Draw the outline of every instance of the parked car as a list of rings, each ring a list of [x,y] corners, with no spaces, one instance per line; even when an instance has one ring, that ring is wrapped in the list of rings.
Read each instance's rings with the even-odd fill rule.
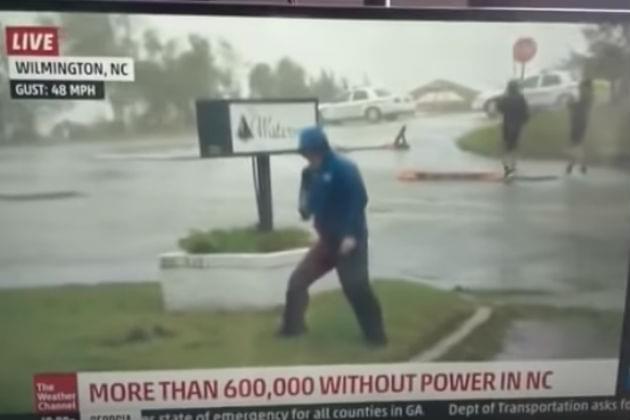
[[[565,71],[548,71],[525,78],[521,83],[522,91],[530,107],[534,109],[539,108],[546,109],[565,106],[571,100],[577,98],[579,81],[569,72]],[[504,94],[503,90],[483,92],[477,96],[473,103],[473,110],[484,111],[489,117],[493,117],[497,115],[497,101]]]
[[[376,88],[359,88],[345,93],[334,102],[320,104],[319,108],[320,116],[324,122],[338,122],[346,120],[363,119],[373,123],[380,121],[382,118],[389,119],[394,119],[402,115],[409,115],[414,113],[414,104],[409,97],[401,96],[397,96],[384,89]]]

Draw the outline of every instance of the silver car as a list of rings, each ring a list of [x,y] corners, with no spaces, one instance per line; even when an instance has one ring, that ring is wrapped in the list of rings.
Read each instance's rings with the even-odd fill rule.
[[[576,98],[578,94],[578,80],[569,71],[548,71],[525,78],[520,84],[524,95],[530,107],[536,109],[542,108],[546,109],[566,106],[568,102]],[[500,90],[483,92],[477,96],[472,105],[474,110],[483,111],[490,117],[497,116],[497,101],[505,93]]]

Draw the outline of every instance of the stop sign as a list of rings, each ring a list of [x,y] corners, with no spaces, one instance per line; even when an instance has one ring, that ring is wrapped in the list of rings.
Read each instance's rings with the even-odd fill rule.
[[[536,55],[537,49],[537,44],[533,38],[519,38],[515,43],[513,47],[513,56],[515,61],[521,63],[525,63],[529,61]]]

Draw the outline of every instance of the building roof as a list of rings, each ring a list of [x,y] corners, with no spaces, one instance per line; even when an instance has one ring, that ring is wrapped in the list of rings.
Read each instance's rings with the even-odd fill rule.
[[[471,101],[480,93],[476,90],[451,81],[440,79],[438,79],[416,88],[410,91],[410,95],[416,99],[427,94],[432,93],[448,91],[453,91],[463,98],[464,100]]]

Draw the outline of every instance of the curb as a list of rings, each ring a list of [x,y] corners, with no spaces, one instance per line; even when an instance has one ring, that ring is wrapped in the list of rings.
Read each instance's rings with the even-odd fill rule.
[[[433,172],[425,171],[405,170],[407,171],[402,171],[397,174],[397,180],[408,182],[419,181],[490,181],[492,182],[503,181],[503,176],[495,172]]]
[[[358,151],[385,150],[404,151],[410,150],[410,146],[398,145],[391,143],[387,143],[385,144],[369,146],[339,146],[333,147],[334,150],[343,153],[348,153]]]
[[[506,182],[504,175],[494,172],[435,172],[425,171],[405,170],[397,173],[397,180],[404,182],[431,181],[474,181],[497,182]],[[510,176],[509,181],[553,181],[562,178],[558,175],[517,175]]]
[[[454,331],[439,341],[427,350],[411,358],[410,361],[415,362],[431,362],[439,359],[464,340],[479,327],[489,320],[493,312],[490,307],[484,306],[477,309],[473,315],[465,321]]]

